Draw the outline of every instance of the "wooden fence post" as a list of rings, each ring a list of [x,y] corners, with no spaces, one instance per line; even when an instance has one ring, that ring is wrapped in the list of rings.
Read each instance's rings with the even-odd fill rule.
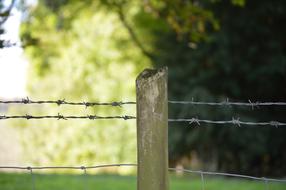
[[[169,190],[168,169],[168,109],[167,86],[168,70],[166,67],[158,70],[145,69],[136,79],[137,113],[137,147],[138,165],[137,186],[137,190]]]

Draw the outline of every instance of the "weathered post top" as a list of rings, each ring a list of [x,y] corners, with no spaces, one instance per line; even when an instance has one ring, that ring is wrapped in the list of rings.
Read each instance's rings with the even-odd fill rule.
[[[168,176],[168,109],[167,86],[167,76],[168,70],[166,67],[158,70],[145,69],[136,80],[137,108],[137,136],[138,158],[138,179],[137,184],[138,190],[168,190],[169,185]]]

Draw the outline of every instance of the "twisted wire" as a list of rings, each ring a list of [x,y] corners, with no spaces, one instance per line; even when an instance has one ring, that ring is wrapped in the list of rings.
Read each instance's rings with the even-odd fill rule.
[[[179,101],[169,100],[168,102],[172,104],[176,104],[193,105],[199,105],[216,106],[245,106],[253,108],[251,109],[258,108],[260,107],[258,106],[286,106],[286,102],[257,102],[259,101],[254,102],[250,100],[247,101],[249,102],[232,102],[227,99],[225,101],[219,102],[212,102],[198,101],[194,101],[193,99],[190,101]]]
[[[134,101],[129,101],[123,102],[125,101],[104,102],[84,102],[86,101],[80,102],[74,102],[66,101],[65,99],[59,100],[44,100],[36,101],[32,100],[27,97],[20,100],[0,100],[0,104],[55,104],[59,106],[62,105],[84,106],[88,107],[93,106],[115,106],[130,105],[134,105],[137,103]],[[263,106],[286,106],[286,102],[261,102],[248,100],[248,102],[232,102],[227,99],[225,101],[219,102],[212,102],[198,101],[194,101],[193,99],[190,101],[181,101],[169,100],[168,102],[171,104],[181,104],[198,105],[219,106],[246,106],[254,108],[256,107]]]
[[[101,120],[121,119],[125,120],[136,119],[136,117],[134,116],[125,115],[121,116],[100,116],[96,115],[76,116],[72,115],[68,116],[60,115],[62,114],[54,115],[50,115],[36,116],[25,114],[27,115],[2,115],[0,116],[0,120],[17,119],[24,119],[28,120],[33,119],[39,120],[40,119],[55,119],[59,120],[78,119]],[[262,122],[258,122],[240,121],[239,118],[232,118],[232,120],[212,120],[193,118],[180,118],[178,119],[168,119],[168,122],[187,122],[190,124],[196,123],[199,127],[201,123],[214,124],[232,124],[241,127],[241,125],[256,126],[273,126],[277,128],[286,126],[286,123],[281,122],[277,121]]]
[[[132,105],[136,104],[136,102],[130,101],[125,101],[127,102],[122,101],[106,102],[101,102],[103,103],[97,102],[74,102],[66,101],[65,99],[59,100],[46,100],[34,101],[30,99],[28,97],[20,100],[0,100],[0,104],[54,104],[59,106],[63,105],[82,106],[88,107],[97,106],[116,106],[120,107],[123,105]]]
[[[286,125],[286,123],[281,122],[277,121],[261,122],[254,122],[244,121],[240,121],[239,118],[232,118],[232,120],[212,120],[193,118],[186,118],[182,119],[168,119],[169,122],[187,122],[190,124],[196,123],[199,127],[201,123],[212,124],[232,124],[236,126],[241,127],[241,125],[256,126],[273,126],[277,128],[280,127],[285,127]]]
[[[101,102],[74,102],[66,101],[65,99],[59,100],[44,100],[36,101],[32,100],[27,97],[20,100],[0,100],[0,104],[55,104],[59,106],[62,105],[83,106],[89,107],[94,106],[119,106],[119,107],[123,105],[134,105],[137,103],[134,101],[129,101],[123,102],[125,101],[104,102],[100,103]],[[232,102],[227,99],[225,101],[219,102],[212,102],[198,101],[194,101],[193,99],[190,101],[181,101],[169,100],[168,102],[171,104],[177,104],[194,105],[198,105],[219,106],[246,106],[251,107],[254,109],[255,107],[264,106],[286,106],[286,102],[261,102],[248,100],[248,102]]]
[[[2,115],[0,116],[0,120],[17,119],[28,119],[26,120],[34,119],[38,119],[36,120],[43,119],[55,119],[60,120],[77,119],[83,119],[96,120],[100,120],[117,119],[121,119],[125,120],[136,119],[136,117],[127,115],[121,116],[104,116],[92,115],[80,116],[76,116],[72,115],[66,116],[60,114],[56,115],[48,115],[36,116],[25,114],[27,115],[12,115],[6,116],[8,115]]]
[[[126,166],[137,166],[137,164],[129,163],[122,163],[117,164],[106,164],[91,166],[36,166],[32,167],[30,166],[26,167],[20,166],[0,166],[0,169],[10,169],[27,170],[39,170],[56,169],[63,169],[80,170],[84,170],[100,168],[110,167],[114,167],[119,166],[117,167]]]

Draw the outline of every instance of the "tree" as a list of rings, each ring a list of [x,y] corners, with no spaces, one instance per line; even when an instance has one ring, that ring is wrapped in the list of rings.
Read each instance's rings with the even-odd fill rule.
[[[11,0],[11,1],[10,5],[6,8],[4,6],[4,0],[1,0],[0,3],[0,36],[5,33],[3,26],[4,23],[6,22],[10,15],[12,9],[15,4],[16,0]],[[14,45],[12,44],[10,44],[12,43],[8,41],[3,39],[0,39],[0,48],[4,48],[3,47]]]
[[[282,101],[286,94],[285,83],[286,64],[285,29],[284,25],[286,8],[282,0],[272,2],[265,0],[260,1],[230,0],[163,1],[159,0],[139,1],[124,1],[102,0],[97,2],[89,1],[82,2],[70,0],[56,1],[56,2],[41,0],[37,8],[33,10],[29,19],[22,25],[22,42],[28,45],[25,50],[32,62],[31,81],[37,81],[30,85],[30,93],[37,98],[57,98],[69,94],[70,99],[86,98],[92,100],[109,100],[118,97],[134,97],[133,84],[135,76],[142,68],[152,64],[154,67],[169,66],[169,99],[184,100],[224,101],[227,97],[231,100],[247,101],[249,99],[256,101]],[[229,126],[219,128],[215,126],[198,128],[173,124],[170,128],[170,165],[181,164],[182,158],[192,159],[196,154],[202,162],[204,168],[260,175],[281,175],[285,169],[282,161],[286,159],[284,135],[286,129],[264,128],[236,128]],[[171,105],[170,116],[180,118],[198,116],[209,119],[231,119],[233,116],[252,121],[277,120],[283,121],[285,110],[276,108],[253,110],[239,108],[179,107]],[[106,141],[109,131],[93,129],[95,133],[105,137],[98,141],[93,137],[83,147],[94,141],[105,146],[112,144]],[[128,155],[135,154],[135,138],[128,149],[121,160],[126,160]],[[92,155],[90,160],[99,157],[81,147],[75,161],[82,160],[81,151],[88,155]],[[116,141],[118,154],[125,145],[121,144],[124,134],[119,133]],[[66,160],[65,156],[54,159],[54,155],[48,158],[53,162]],[[61,146],[71,148],[65,136]],[[40,139],[37,145],[45,143],[49,139]],[[94,81],[100,81],[101,85],[91,86]],[[60,83],[62,88],[56,89],[53,84]],[[37,130],[48,130],[51,123],[47,123],[47,128]],[[102,154],[108,159],[108,151]],[[86,123],[82,129],[89,130]],[[125,75],[127,68],[131,76]],[[107,110],[102,110],[102,114],[108,114]],[[130,136],[134,135],[134,131],[130,130]],[[120,81],[118,86],[113,81]],[[36,129],[33,136],[37,136]],[[48,150],[45,154],[51,154]]]
[[[33,22],[28,19],[22,26],[22,42],[26,45],[25,50],[31,61],[30,80],[29,89],[30,97],[38,99],[52,99],[65,98],[69,100],[80,101],[86,100],[104,102],[131,100],[135,100],[135,89],[133,88],[136,74],[150,63],[135,46],[130,40],[128,33],[122,25],[116,14],[109,13],[96,2],[83,2],[77,1],[56,5],[61,2],[39,1],[37,8],[31,13],[30,18]],[[114,120],[110,121],[85,121],[81,122],[67,121],[62,122],[56,121],[48,121],[43,123],[34,121],[20,125],[28,126],[19,128],[24,135],[23,144],[29,144],[25,149],[27,157],[36,164],[44,163],[57,164],[73,164],[83,163],[87,164],[132,162],[136,160],[136,131],[135,123],[131,121],[123,121]],[[135,115],[135,106],[125,106],[121,108],[111,107],[98,107],[86,109],[74,109],[66,107],[61,110],[63,114],[84,115],[88,114],[105,115]],[[46,107],[42,110],[38,110],[38,113],[55,113],[55,108]],[[37,148],[37,154],[29,154]],[[29,43],[32,38],[37,43]],[[44,132],[45,136],[38,135]],[[126,14],[131,15],[133,13],[126,12]]]
[[[285,101],[286,90],[284,86],[286,69],[285,27],[281,27],[286,20],[285,13],[286,9],[284,1],[271,2],[267,1],[245,1],[244,6],[228,1],[217,1],[213,3],[206,3],[205,7],[212,12],[219,25],[219,30],[214,32],[211,28],[206,30],[207,37],[191,45],[188,34],[176,41],[176,35],[171,33],[159,34],[155,46],[158,51],[156,66],[168,65],[170,74],[169,81],[170,99],[182,100],[188,100],[192,99],[206,101],[225,101],[227,97],[233,100],[249,101],[248,99],[256,101]],[[258,175],[282,175],[285,170],[283,163],[286,157],[283,139],[286,133],[285,129],[265,128],[257,128],[249,129],[226,126],[221,128],[215,126],[203,128],[188,127],[173,124],[170,128],[170,152],[172,163],[178,164],[183,156],[191,159],[191,153],[196,152],[203,161],[205,166],[214,165],[216,169],[233,172],[238,171]],[[198,116],[202,118],[229,120],[233,117],[238,117],[242,120],[266,121],[276,120],[285,121],[284,116],[285,110],[277,108],[251,110],[230,108],[220,109],[212,109],[206,107],[179,107],[172,106],[170,115],[178,118]]]

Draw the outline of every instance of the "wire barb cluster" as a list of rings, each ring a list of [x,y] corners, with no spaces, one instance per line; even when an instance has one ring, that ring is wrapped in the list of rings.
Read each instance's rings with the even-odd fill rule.
[[[59,106],[63,105],[82,106],[88,107],[97,106],[109,106],[120,107],[124,105],[133,105],[137,103],[132,101],[122,102],[124,101],[106,102],[101,103],[99,102],[74,102],[66,101],[65,99],[52,101],[53,100],[46,100],[34,101],[28,98],[28,97],[20,100],[7,100],[9,101],[0,100],[0,104],[55,104]]]
[[[256,122],[242,121],[241,122],[239,118],[232,118],[232,120],[225,120],[227,121],[221,120],[210,120],[194,118],[187,118],[183,119],[168,119],[169,122],[189,122],[190,125],[194,123],[200,126],[201,123],[212,124],[232,124],[236,126],[241,127],[241,125],[256,126],[273,126],[277,128],[282,126],[286,126],[286,123],[276,121],[262,122]]]
[[[77,119],[81,119],[98,120],[116,119],[121,119],[125,120],[136,119],[136,117],[127,115],[121,116],[99,116],[95,115],[79,116],[65,116],[58,113],[58,115],[52,115],[36,116],[25,114],[27,115],[12,115],[8,116],[4,115],[0,116],[0,120],[15,119],[28,119],[26,120],[35,119],[56,119],[60,120]]]

